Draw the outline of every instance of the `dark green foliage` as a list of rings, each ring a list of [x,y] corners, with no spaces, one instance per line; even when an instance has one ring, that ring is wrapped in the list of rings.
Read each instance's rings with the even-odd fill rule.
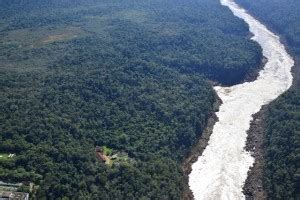
[[[287,93],[271,104],[267,117],[266,124],[266,167],[265,172],[266,176],[265,181],[266,188],[270,199],[300,199],[300,123],[300,92],[293,91]]]
[[[300,54],[300,16],[299,12],[300,8],[300,1],[296,0],[241,0],[237,0],[238,3],[247,8],[250,12],[254,13],[257,17],[263,21],[269,26],[274,29],[281,34],[286,39],[288,43],[299,56]]]
[[[265,186],[270,199],[300,199],[300,113],[300,94],[299,83],[295,82],[295,88],[285,94],[271,104],[266,120],[266,140],[265,142],[266,152],[265,181]],[[261,20],[278,32],[287,42],[291,51],[297,60],[300,56],[300,1],[294,0],[258,0],[254,1],[248,0],[236,0],[242,5],[257,16]],[[299,75],[294,72],[295,77]]]
[[[98,57],[91,66],[84,63],[76,65],[76,61],[70,60],[71,65],[65,59],[60,60],[42,73],[34,70],[20,74],[15,72],[7,72],[1,79],[5,84],[1,85],[1,120],[1,128],[3,132],[0,148],[1,152],[13,152],[17,154],[15,162],[11,162],[1,169],[0,177],[10,180],[30,180],[39,184],[41,188],[38,193],[39,198],[45,196],[49,198],[68,197],[78,197],[86,195],[105,198],[105,194],[113,199],[136,197],[144,197],[162,196],[176,198],[180,197],[181,179],[181,174],[178,163],[187,152],[203,129],[208,113],[212,111],[212,105],[214,101],[214,95],[210,86],[199,76],[181,74],[168,68],[147,62],[132,59],[130,64],[118,64],[117,59],[107,64]],[[94,150],[95,145],[106,145],[118,150],[127,152],[136,162],[135,164],[109,168],[96,161]],[[69,51],[75,46],[83,46],[83,42],[75,45],[72,41]],[[92,66],[98,64],[103,67]],[[87,51],[92,53],[92,48]],[[60,64],[64,60],[64,65]]]
[[[32,181],[39,185],[36,199],[137,199],[179,199],[182,191],[182,175],[180,164],[200,135],[213,108],[215,97],[211,85],[204,80],[204,76],[225,84],[231,84],[242,80],[246,74],[259,66],[261,55],[261,51],[257,44],[247,39],[248,28],[243,21],[235,18],[227,8],[221,6],[217,0],[185,1],[156,0],[152,1],[110,0],[94,1],[90,0],[10,1],[0,0],[0,71],[0,153],[16,153],[15,159],[0,163],[0,180],[11,181]],[[94,147],[105,145],[119,152],[126,152],[133,161],[110,167],[96,160]]]
[[[77,26],[89,33],[95,34],[100,40],[104,40],[111,46],[128,59],[138,56],[143,59],[158,62],[163,65],[171,67],[181,71],[192,73],[199,72],[214,80],[224,84],[234,84],[244,79],[247,74],[258,68],[262,57],[261,50],[258,44],[250,40],[245,39],[249,34],[247,25],[242,20],[233,17],[232,13],[226,8],[221,6],[218,0],[203,0],[199,1],[193,0],[184,1],[174,0],[134,1],[105,0],[99,1],[65,1],[51,0],[46,3],[39,1],[24,1],[22,6],[18,3],[3,1],[0,13],[5,22],[2,27],[2,32],[27,28],[32,29],[55,27],[59,25]],[[22,9],[19,13],[20,6]]]

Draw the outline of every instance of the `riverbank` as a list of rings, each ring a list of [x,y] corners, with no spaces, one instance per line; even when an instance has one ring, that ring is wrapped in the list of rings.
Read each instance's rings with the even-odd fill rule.
[[[267,104],[275,99],[285,91],[292,85],[292,75],[290,70],[294,63],[277,37],[262,24],[231,1],[221,0],[222,4],[229,7],[237,17],[244,19],[250,25],[250,30],[255,36],[253,39],[261,45],[264,51],[264,54],[268,59],[266,66],[257,79],[253,82],[249,82],[228,87],[215,87],[216,92],[223,102],[217,115],[219,120],[215,125],[208,145],[197,162],[193,164],[193,169],[189,177],[189,184],[195,197],[200,199],[215,198],[244,199],[245,195],[241,192],[248,175],[249,168],[254,165],[254,159],[249,152],[244,150],[248,135],[248,131],[254,114],[260,111],[262,106]]]
[[[210,136],[212,133],[214,125],[218,120],[216,113],[218,111],[219,107],[222,103],[221,99],[216,95],[216,101],[214,105],[214,112],[208,118],[206,127],[199,139],[197,143],[195,144],[190,153],[184,161],[182,165],[182,170],[184,174],[183,184],[184,188],[182,199],[186,200],[190,200],[194,199],[193,193],[190,189],[188,182],[189,181],[189,177],[188,177],[192,170],[191,166],[194,163],[198,160],[199,156],[201,156],[208,143]]]
[[[265,136],[264,123],[266,115],[268,108],[268,104],[262,107],[259,113],[255,114],[253,117],[248,134],[246,146],[246,150],[251,152],[252,156],[256,159],[254,165],[250,168],[243,190],[244,195],[245,193],[246,200],[251,200],[256,199],[263,200],[268,199],[266,191],[263,183],[264,175],[265,157],[264,159],[265,153],[265,145],[264,147]],[[297,89],[299,88],[300,78],[300,58],[294,55],[295,64],[292,71],[294,79],[293,84],[290,90]],[[289,49],[287,43],[284,43],[288,49]]]
[[[249,169],[247,178],[244,185],[243,190],[244,195],[246,200],[250,200],[257,199],[262,200],[267,199],[267,194],[264,188],[263,181],[263,171],[265,162],[264,161],[264,124],[263,126],[265,114],[268,106],[267,105],[262,107],[262,109],[257,113],[253,115],[253,120],[250,125],[250,128],[247,133],[248,135],[245,149],[250,152],[255,159],[253,166]]]
[[[263,69],[265,65],[268,61],[268,59],[264,56],[263,56],[259,65],[257,68],[253,69],[247,73],[245,77],[239,82],[233,85],[231,84],[229,85],[220,83],[220,82],[209,80],[210,84],[214,86],[229,87],[236,85],[245,83],[246,82],[251,82],[255,81],[258,77],[259,76],[259,72]]]
[[[184,161],[182,165],[182,170],[184,174],[184,178],[183,183],[184,188],[183,192],[182,199],[187,200],[193,200],[194,198],[192,191],[191,191],[188,183],[189,179],[189,177],[188,177],[192,170],[192,164],[195,163],[202,154],[208,144],[209,139],[211,134],[212,134],[213,128],[215,124],[218,120],[216,113],[218,111],[219,107],[222,103],[222,101],[218,96],[216,93],[216,102],[214,105],[214,112],[208,118],[206,127],[199,139],[197,143],[193,146],[191,151],[188,155]],[[237,84],[242,84],[246,82],[251,82],[255,81],[258,77],[259,76],[259,72],[263,69],[268,60],[264,55],[261,61],[260,66],[256,69],[248,73],[244,79],[239,83]],[[226,86],[216,82],[210,81],[210,83],[214,86],[220,85],[221,86]],[[250,33],[251,37],[254,35]]]
[[[261,110],[253,116],[253,120],[251,123],[248,133],[247,141],[245,149],[251,152],[251,155],[255,158],[255,162],[248,172],[248,176],[246,180],[243,188],[243,192],[245,195],[246,200],[256,200],[254,199],[264,200],[268,199],[267,193],[265,189],[263,181],[264,181],[265,151],[264,141],[265,136],[264,123],[269,104],[264,106],[263,106]],[[293,81],[291,88],[288,90],[291,90],[299,88],[300,82],[300,57],[295,54],[290,46],[284,36],[278,33],[274,28],[267,24],[264,24],[268,29],[277,34],[280,38],[280,40],[284,45],[288,53],[294,58],[295,64],[292,69]],[[247,10],[247,12],[258,20],[264,22],[264,20],[258,17],[253,13]],[[239,6],[243,7],[242,5],[238,4]]]
[[[256,199],[263,200],[267,199],[267,194],[264,187],[263,182],[264,171],[265,161],[264,157],[265,153],[264,138],[265,138],[264,131],[264,123],[265,117],[268,107],[268,105],[263,106],[259,113],[255,114],[251,123],[247,139],[246,150],[251,152],[255,159],[254,165],[250,168],[247,179],[244,186],[243,191],[247,200],[251,200]],[[300,80],[300,58],[294,55],[295,65],[292,71],[294,79],[293,84],[290,90],[297,89],[299,88]],[[288,48],[287,43],[283,43],[287,46]]]
[[[217,94],[216,95],[216,101],[214,105],[214,112],[208,118],[206,127],[199,139],[192,149],[189,155],[187,156],[182,165],[182,170],[184,174],[184,178],[183,182],[184,189],[182,197],[182,199],[186,200],[190,200],[194,199],[193,193],[192,192],[189,187],[188,181],[189,179],[188,177],[191,172],[192,168],[191,167],[193,163],[195,163],[202,154],[208,144],[209,139],[211,134],[212,134],[213,128],[215,124],[218,120],[216,113],[218,111],[219,107],[222,103],[221,99],[219,98]],[[247,82],[251,82],[256,80],[259,74],[259,71],[263,69],[268,60],[267,59],[266,57],[263,57],[259,68],[249,73],[244,80],[239,83],[240,84]],[[220,85],[219,83],[211,82],[213,86],[214,85]]]
[[[293,68],[292,67],[293,83],[290,89],[292,89],[299,88],[300,84],[300,55],[295,54],[293,50],[292,51],[292,46],[289,44],[284,35],[279,33],[278,31],[268,24],[260,17],[256,15],[252,12],[246,9],[247,14],[248,13],[257,20],[263,23],[266,28],[267,26],[267,29],[276,34],[280,38],[280,42],[285,45],[286,50],[293,58],[295,62],[295,64]],[[245,7],[239,3],[235,1],[236,4],[243,8]],[[252,34],[248,37],[252,37],[254,35]],[[266,59],[265,56],[264,59]]]

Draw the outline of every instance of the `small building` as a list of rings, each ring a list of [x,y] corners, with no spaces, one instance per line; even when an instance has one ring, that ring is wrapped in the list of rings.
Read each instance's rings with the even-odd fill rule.
[[[29,200],[29,195],[28,193],[16,192],[4,191],[0,191],[0,200]]]
[[[9,183],[1,181],[0,182],[0,186],[5,187],[13,187],[17,188],[23,185],[23,183]]]
[[[114,160],[118,158],[118,154],[113,154],[115,155],[111,156],[111,159]]]

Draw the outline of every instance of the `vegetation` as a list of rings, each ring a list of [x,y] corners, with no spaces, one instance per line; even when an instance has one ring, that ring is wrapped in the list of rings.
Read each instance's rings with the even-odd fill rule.
[[[180,163],[200,135],[213,108],[216,96],[206,78],[225,84],[232,84],[241,80],[260,65],[261,50],[257,44],[248,39],[248,28],[243,21],[237,18],[226,8],[221,6],[218,0],[156,0],[150,1],[120,0],[51,0],[47,1],[39,0],[10,1],[0,0],[0,131],[0,151],[6,153],[17,153],[15,159],[9,162],[0,163],[0,179],[4,181],[33,182],[37,185],[36,199],[157,199],[179,199],[182,191],[182,175]],[[109,167],[96,159],[95,146],[106,146],[118,152],[123,152],[135,162],[125,162]]]
[[[266,187],[269,199],[300,199],[300,114],[300,92],[299,83],[295,82],[295,87],[270,105],[265,124],[266,140],[265,138],[266,153],[265,157],[266,161],[265,172],[265,187]],[[289,48],[297,60],[300,56],[300,17],[299,13],[300,5],[300,1],[290,0],[285,1],[273,0],[261,0],[257,1],[243,0],[238,0],[239,3],[244,6],[266,23],[278,32],[285,38],[289,45]],[[296,72],[294,76],[300,76]],[[299,77],[294,77],[298,80],[299,80]]]
[[[12,158],[13,160],[13,158],[15,155],[4,153],[0,153],[0,162],[3,161],[10,161]]]
[[[113,151],[113,149],[106,147],[108,146],[104,146],[103,145],[102,150],[105,155],[111,155]]]
[[[256,0],[255,3],[251,0],[237,0],[238,3],[247,8],[250,12],[254,13],[257,17],[263,21],[270,27],[274,29],[282,35],[296,54],[300,55],[300,14],[299,16],[300,1],[296,0],[284,0],[286,1],[278,0]]]
[[[133,58],[155,63],[189,73],[199,72],[204,74],[209,78],[225,84],[234,84],[244,79],[247,73],[251,72],[259,66],[262,55],[259,45],[245,38],[249,34],[248,27],[242,20],[234,18],[231,12],[226,8],[222,7],[217,0],[210,1],[206,0],[198,1],[194,0],[182,1],[177,0],[131,1],[107,0],[97,1],[91,0],[85,1],[81,0],[67,1],[51,0],[46,3],[42,1],[27,1],[21,2],[14,0],[1,2],[0,15],[3,19],[2,32],[5,35],[27,29],[31,33],[23,32],[17,35],[26,35],[30,37],[21,39],[22,41],[38,37],[38,35],[33,36],[34,33],[47,35],[46,31],[52,31],[60,27],[67,31],[58,34],[49,36],[41,39],[42,43],[60,41],[66,38],[71,39],[70,46],[74,49],[67,54],[62,59],[66,58],[69,63],[59,63],[66,65],[84,63],[83,58],[74,58],[74,53],[82,55],[77,45],[85,46],[93,45],[86,50],[88,59],[109,56],[111,61],[125,63],[121,56],[125,57],[128,63]],[[10,49],[14,48],[16,44],[12,41],[4,44],[3,48]],[[27,49],[26,57],[36,54],[37,49]],[[79,38],[82,31],[89,35],[83,38]],[[96,43],[101,43],[102,50],[97,49]],[[105,64],[110,64],[107,59]]]
[[[300,199],[300,193],[300,141],[300,90],[288,92],[272,104],[269,110],[268,117],[266,121],[266,165],[265,169],[266,179],[266,185],[270,200],[271,199]]]

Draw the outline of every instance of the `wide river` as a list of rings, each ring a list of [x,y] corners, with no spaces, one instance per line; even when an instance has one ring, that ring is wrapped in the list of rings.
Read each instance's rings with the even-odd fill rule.
[[[249,168],[254,164],[254,159],[249,152],[244,149],[246,143],[247,131],[250,127],[250,123],[252,119],[252,115],[258,112],[262,106],[275,99],[292,85],[292,78],[291,69],[294,64],[292,57],[288,54],[279,38],[262,24],[237,5],[233,0],[221,0],[222,5],[226,6],[238,17],[243,19],[249,26],[250,30],[254,35],[252,39],[260,44],[263,50],[263,54],[268,60],[263,70],[261,70],[257,79],[253,82],[248,82],[230,87],[215,87],[216,92],[223,102],[219,110],[216,114],[219,120],[215,125],[207,147],[197,161],[192,166],[192,171],[189,177],[189,185],[195,198],[200,200],[219,199],[226,200],[245,199],[242,190]]]

